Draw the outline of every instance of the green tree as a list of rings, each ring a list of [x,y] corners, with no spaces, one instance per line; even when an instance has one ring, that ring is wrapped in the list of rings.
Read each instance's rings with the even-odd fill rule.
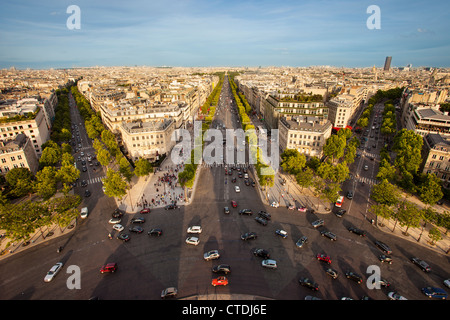
[[[116,197],[120,199],[120,201],[125,194],[126,194],[128,187],[128,185],[123,176],[118,172],[111,169],[107,169],[107,175],[103,182],[105,189],[105,194],[110,197]]]
[[[33,192],[33,186],[32,184],[34,179],[33,175],[28,168],[14,168],[7,172],[5,178],[7,183],[11,189],[10,194],[17,197],[21,197],[25,195]]]
[[[306,158],[304,154],[300,154],[297,149],[287,149],[282,153],[281,157],[282,161],[281,166],[283,170],[290,174],[296,175],[297,174],[303,169],[306,163]]]
[[[406,226],[407,228],[405,232],[406,235],[408,233],[408,229],[411,227],[415,228],[420,226],[420,221],[422,220],[423,216],[423,211],[418,208],[417,206],[412,203],[408,201],[405,201],[401,203],[401,204],[398,208],[398,220],[401,226]]]
[[[147,159],[143,158],[139,158],[137,162],[136,160],[134,174],[139,177],[146,176],[152,172],[152,166]]]
[[[56,183],[57,182],[56,175],[56,170],[53,166],[48,166],[37,172],[36,177],[36,181],[34,185],[34,188],[39,196],[46,200],[53,196],[57,192]]]
[[[429,237],[431,241],[431,244],[434,245],[436,244],[436,242],[442,239],[442,235],[438,228],[434,227],[429,230]]]
[[[313,181],[314,173],[312,169],[308,167],[307,167],[302,170],[296,175],[296,182],[303,188],[307,188],[313,185]]]
[[[119,172],[123,175],[121,176],[125,177],[128,182],[130,182],[133,175],[133,174],[131,171],[130,163],[129,162],[125,157],[121,156],[118,158]]]
[[[423,144],[423,139],[421,135],[417,134],[411,130],[403,129],[394,137],[394,145],[393,149],[397,154],[395,161],[395,166],[400,169],[400,172],[404,170],[412,174],[416,173],[422,163],[421,152]]]
[[[373,187],[371,197],[374,200],[378,203],[382,205],[392,206],[396,205],[399,201],[400,193],[399,189],[394,185],[390,183],[386,178],[378,184]]]
[[[61,149],[57,146],[55,147],[51,146],[47,146],[43,151],[39,160],[40,165],[44,167],[47,166],[53,166],[57,164],[61,159],[61,155],[62,155]]]
[[[107,149],[103,149],[103,148],[99,150],[98,150],[97,154],[97,158],[101,165],[104,166],[108,166],[112,159],[111,160],[111,155],[109,151]]]
[[[429,205],[434,205],[439,200],[443,197],[442,187],[441,185],[441,181],[436,175],[432,174],[427,174],[425,182],[419,187],[419,193],[420,199],[424,204]]]

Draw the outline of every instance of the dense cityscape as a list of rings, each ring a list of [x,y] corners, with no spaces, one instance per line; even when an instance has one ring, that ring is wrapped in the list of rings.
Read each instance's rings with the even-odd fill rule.
[[[449,257],[450,245],[450,70],[441,59],[436,65],[418,65],[405,54],[397,60],[398,51],[384,53],[363,68],[330,60],[330,65],[289,66],[279,63],[258,65],[225,63],[221,66],[199,66],[177,64],[135,64],[131,57],[129,64],[75,62],[67,52],[69,64],[50,57],[37,62],[23,53],[15,60],[12,48],[0,60],[0,184],[0,300],[154,300],[178,300],[184,303],[170,311],[176,315],[221,316],[275,316],[270,301],[327,300],[446,300],[450,289]],[[86,29],[98,33],[89,19],[78,21],[80,13],[89,18],[89,5],[67,7],[67,26],[51,32],[80,31],[84,40]],[[287,59],[292,50],[274,45],[269,51]],[[416,33],[434,38],[434,32],[420,27]],[[378,30],[382,27],[368,19],[366,30]],[[243,302],[238,305],[214,305],[218,300]],[[190,9],[186,16],[195,19],[202,12]],[[11,45],[10,34],[0,47]],[[173,52],[167,49],[167,62],[171,62]],[[50,14],[52,19],[62,13],[56,9]],[[235,16],[236,25],[243,23],[239,14]],[[377,6],[371,6],[376,22]],[[290,12],[284,5],[277,12]],[[256,10],[255,17],[267,15]],[[45,67],[53,59],[55,67]]]

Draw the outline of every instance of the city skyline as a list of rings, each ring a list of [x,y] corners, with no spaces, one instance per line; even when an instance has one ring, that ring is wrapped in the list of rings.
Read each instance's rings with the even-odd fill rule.
[[[450,58],[446,53],[450,46],[449,23],[446,17],[449,6],[448,2],[402,1],[319,1],[214,1],[194,0],[172,2],[169,7],[164,1],[135,1],[128,3],[117,1],[102,2],[72,1],[48,1],[44,2],[18,1],[4,3],[0,15],[0,68],[15,67],[19,69],[29,68],[36,69],[103,66],[150,66],[199,67],[282,66],[301,67],[317,65],[328,65],[340,67],[383,67],[385,56],[393,56],[391,68],[411,64],[415,66],[450,67]],[[67,21],[71,14],[66,11],[71,4],[80,7],[80,29],[69,30]],[[367,21],[371,15],[367,8],[372,5],[380,7],[380,29],[368,29]]]

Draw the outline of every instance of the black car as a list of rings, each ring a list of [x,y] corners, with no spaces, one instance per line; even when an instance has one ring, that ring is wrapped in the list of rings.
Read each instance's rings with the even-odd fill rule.
[[[151,229],[149,232],[148,230],[148,235],[153,236],[161,236],[163,232],[162,229],[156,228]]]
[[[384,263],[392,264],[393,261],[391,257],[383,254],[384,255],[381,255],[378,257],[381,262]]]
[[[217,265],[212,268],[212,272],[216,273],[220,273],[227,274],[231,272],[231,269],[230,265],[224,264],[219,264],[221,265]]]
[[[130,230],[128,231],[137,233],[141,233],[145,230],[142,227],[138,226],[134,226],[128,229]]]
[[[329,231],[321,231],[321,235],[326,237],[328,238],[332,241],[336,241],[337,239],[336,235],[333,233]]]
[[[377,240],[374,242],[377,247],[381,250],[387,254],[392,254],[392,250],[389,247],[389,246],[384,243],[380,241]]]
[[[260,249],[255,249],[253,250],[253,254],[258,257],[262,257],[264,259],[269,259],[270,257],[270,255],[268,251],[264,249],[258,248]]]
[[[365,237],[366,234],[365,231],[354,227],[349,227],[348,230],[350,232],[356,234],[360,236]]]
[[[121,211],[120,211],[117,207],[112,214],[112,217],[115,218],[119,218],[123,216],[123,212]]]
[[[81,187],[86,187],[88,184],[86,180],[82,180],[81,185]]]
[[[84,193],[85,197],[90,197],[91,193],[87,188],[85,191],[85,195]]]
[[[126,242],[130,240],[130,236],[128,234],[122,233],[118,235],[117,239],[121,240],[125,242]]]
[[[260,211],[259,210],[258,215],[261,217],[267,220],[270,220],[271,219],[271,215],[268,213],[264,211]]]
[[[302,248],[304,244],[308,242],[308,238],[306,236],[302,236],[301,238],[297,240],[296,245],[296,247],[301,248]]]
[[[248,215],[252,215],[253,213],[251,209],[243,209],[239,211],[240,216],[241,215],[245,214]]]
[[[358,283],[359,284],[363,282],[361,281],[363,281],[361,276],[351,271],[346,272],[345,274],[347,278],[352,280]]]
[[[304,286],[312,290],[317,291],[318,291],[319,287],[319,285],[312,280],[308,278],[300,278],[299,281],[300,285]]]
[[[424,261],[418,258],[414,257],[415,258],[411,258],[411,261],[422,269],[422,271],[426,272],[430,272],[431,270],[430,266]]]
[[[341,218],[346,212],[346,210],[344,209],[340,209],[336,211],[335,214],[337,217]]]
[[[333,279],[336,279],[338,276],[338,272],[335,270],[331,268],[328,268],[325,270],[327,274],[328,275]]]
[[[130,222],[133,223],[144,223],[145,221],[146,220],[142,217],[137,217],[139,218],[132,218]]]
[[[241,239],[244,240],[248,240],[255,239],[257,238],[257,234],[253,232],[248,232],[246,233],[241,235]]]
[[[177,208],[177,206],[173,204],[171,204],[166,206],[165,205],[165,210],[172,210]]]
[[[267,224],[267,220],[262,217],[258,216],[260,217],[256,217],[255,220],[255,221],[264,226],[268,225]]]

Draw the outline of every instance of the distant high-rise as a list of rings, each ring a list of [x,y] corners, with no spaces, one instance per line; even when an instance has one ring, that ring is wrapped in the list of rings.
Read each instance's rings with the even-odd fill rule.
[[[385,62],[384,67],[384,71],[389,71],[392,59],[392,57],[391,56],[387,56]]]

